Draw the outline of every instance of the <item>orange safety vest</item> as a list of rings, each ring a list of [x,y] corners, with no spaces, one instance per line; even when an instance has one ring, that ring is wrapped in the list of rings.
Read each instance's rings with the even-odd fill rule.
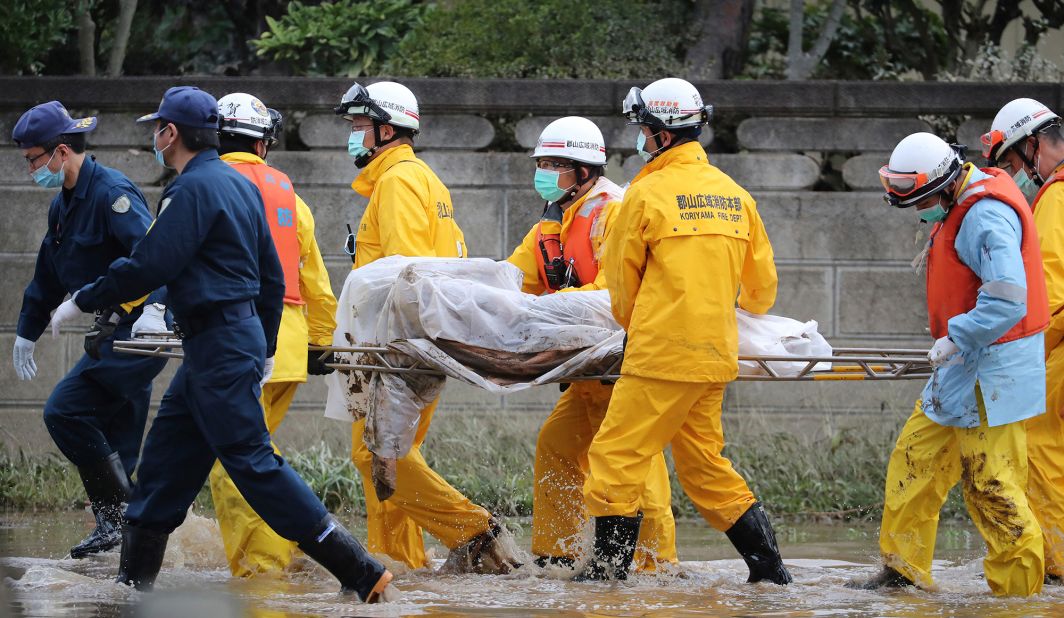
[[[996,199],[1010,206],[1018,215],[1022,228],[1021,254],[1026,276],[1027,314],[995,343],[999,344],[1019,339],[1045,330],[1049,322],[1048,298],[1043,271],[1039,242],[1034,223],[1033,214],[1023,195],[1009,176],[996,168],[980,169],[991,176],[967,186],[944,222],[938,222],[932,230],[927,269],[927,298],[931,334],[937,339],[948,335],[948,319],[974,309],[982,280],[958,257],[955,242],[965,215],[976,202],[983,199]]]
[[[1057,169],[1049,179],[1045,182],[1043,184],[1036,196],[1032,205],[1035,210],[1042,195],[1050,185],[1057,181],[1064,180],[1064,167],[1062,167]]]
[[[285,279],[285,292],[283,302],[287,304],[300,305],[306,304],[301,297],[299,282],[300,249],[298,235],[296,196],[289,177],[282,172],[265,164],[244,163],[229,164],[259,188],[265,206],[266,216],[276,250],[280,259]]]
[[[581,284],[593,283],[598,273],[599,267],[591,240],[592,233],[599,218],[611,199],[608,193],[603,192],[586,199],[575,216],[569,228],[563,247],[564,261],[568,264],[572,260],[574,270]],[[553,293],[547,282],[543,253],[539,249],[542,238],[541,224],[537,225],[536,244],[534,251],[541,280],[549,293]]]

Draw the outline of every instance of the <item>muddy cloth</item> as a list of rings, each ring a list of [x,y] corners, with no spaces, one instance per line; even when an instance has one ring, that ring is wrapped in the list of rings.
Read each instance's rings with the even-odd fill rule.
[[[395,363],[408,356],[451,377],[495,393],[513,392],[571,376],[607,370],[621,359],[624,334],[611,315],[608,292],[603,290],[536,296],[521,292],[521,271],[511,264],[484,259],[411,258],[393,255],[352,271],[339,298],[334,346],[388,345],[397,355],[385,355]],[[421,410],[439,395],[444,378],[423,375],[338,372],[325,377],[329,388],[326,416],[354,422],[366,418],[365,440],[372,453],[392,460],[406,454],[413,443]],[[831,354],[831,348],[817,332],[817,322],[803,322],[772,316],[756,316],[737,309],[741,353],[783,355]],[[805,363],[774,362],[773,369],[781,374],[796,373]],[[363,354],[341,353],[345,363],[372,364],[372,359]],[[757,373],[757,366],[744,366],[744,373]]]
[[[1044,565],[1042,533],[1025,496],[1028,479],[1027,432],[1024,422],[988,427],[982,396],[977,389],[975,396],[978,403],[981,424],[974,428],[949,427],[938,424],[925,415],[919,401],[902,430],[888,464],[884,510],[880,534],[880,547],[885,563],[921,587],[934,589],[931,570],[940,511],[950,489],[960,480],[969,513],[987,546],[987,553],[983,563],[986,581],[992,592],[999,596],[1029,596],[1042,590]]]

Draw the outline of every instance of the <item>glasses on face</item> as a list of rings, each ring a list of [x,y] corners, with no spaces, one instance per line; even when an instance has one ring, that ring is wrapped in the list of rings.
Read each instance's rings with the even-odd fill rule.
[[[25,158],[29,167],[32,172],[37,169],[41,166],[35,163],[44,157],[53,155],[58,147],[51,150],[46,150],[39,154],[35,156],[26,156]]]
[[[351,125],[352,132],[359,131],[363,131],[367,132],[372,131],[373,127],[372,123],[367,125]]]
[[[536,162],[537,168],[546,170],[565,171],[573,170],[574,168],[572,164],[568,163],[558,162],[546,160],[540,160]]]

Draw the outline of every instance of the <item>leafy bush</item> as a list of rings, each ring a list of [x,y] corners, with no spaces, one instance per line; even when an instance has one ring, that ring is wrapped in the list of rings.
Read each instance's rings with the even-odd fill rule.
[[[0,74],[39,74],[45,66],[45,59],[51,49],[67,39],[69,29],[73,28],[73,17],[66,0],[13,0],[4,8],[4,17],[0,21]]]
[[[521,0],[465,0],[434,11],[402,42],[388,69],[395,74],[413,76],[502,78],[635,78],[679,73],[682,68],[680,49],[688,42],[683,23],[687,3],[650,0],[541,0],[532,4]]]
[[[379,71],[382,64],[394,54],[398,45],[408,32],[420,23],[430,6],[411,0],[376,0],[368,1],[340,0],[309,7],[297,1],[289,4],[286,15],[278,19],[266,16],[267,31],[251,43],[259,56],[286,63],[294,73],[305,75],[345,75],[353,77]]]

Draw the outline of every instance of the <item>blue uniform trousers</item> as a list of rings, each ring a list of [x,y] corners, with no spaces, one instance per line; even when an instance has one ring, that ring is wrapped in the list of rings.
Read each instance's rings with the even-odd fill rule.
[[[246,317],[225,318],[225,322],[196,333],[183,341],[184,360],[167,391],[148,434],[134,492],[126,512],[127,522],[138,527],[168,534],[180,525],[217,458],[252,508],[276,532],[289,540],[302,541],[315,532],[328,511],[305,483],[272,448],[259,398],[266,339],[259,318],[253,313]]]
[[[85,354],[57,385],[44,406],[45,425],[58,448],[76,466],[87,466],[100,462],[114,452],[118,452],[127,475],[132,475],[138,461],[149,405],[153,380],[164,368],[167,359],[114,353],[111,340],[100,346],[101,360],[93,360]],[[115,339],[129,339],[132,319],[116,328]]]

